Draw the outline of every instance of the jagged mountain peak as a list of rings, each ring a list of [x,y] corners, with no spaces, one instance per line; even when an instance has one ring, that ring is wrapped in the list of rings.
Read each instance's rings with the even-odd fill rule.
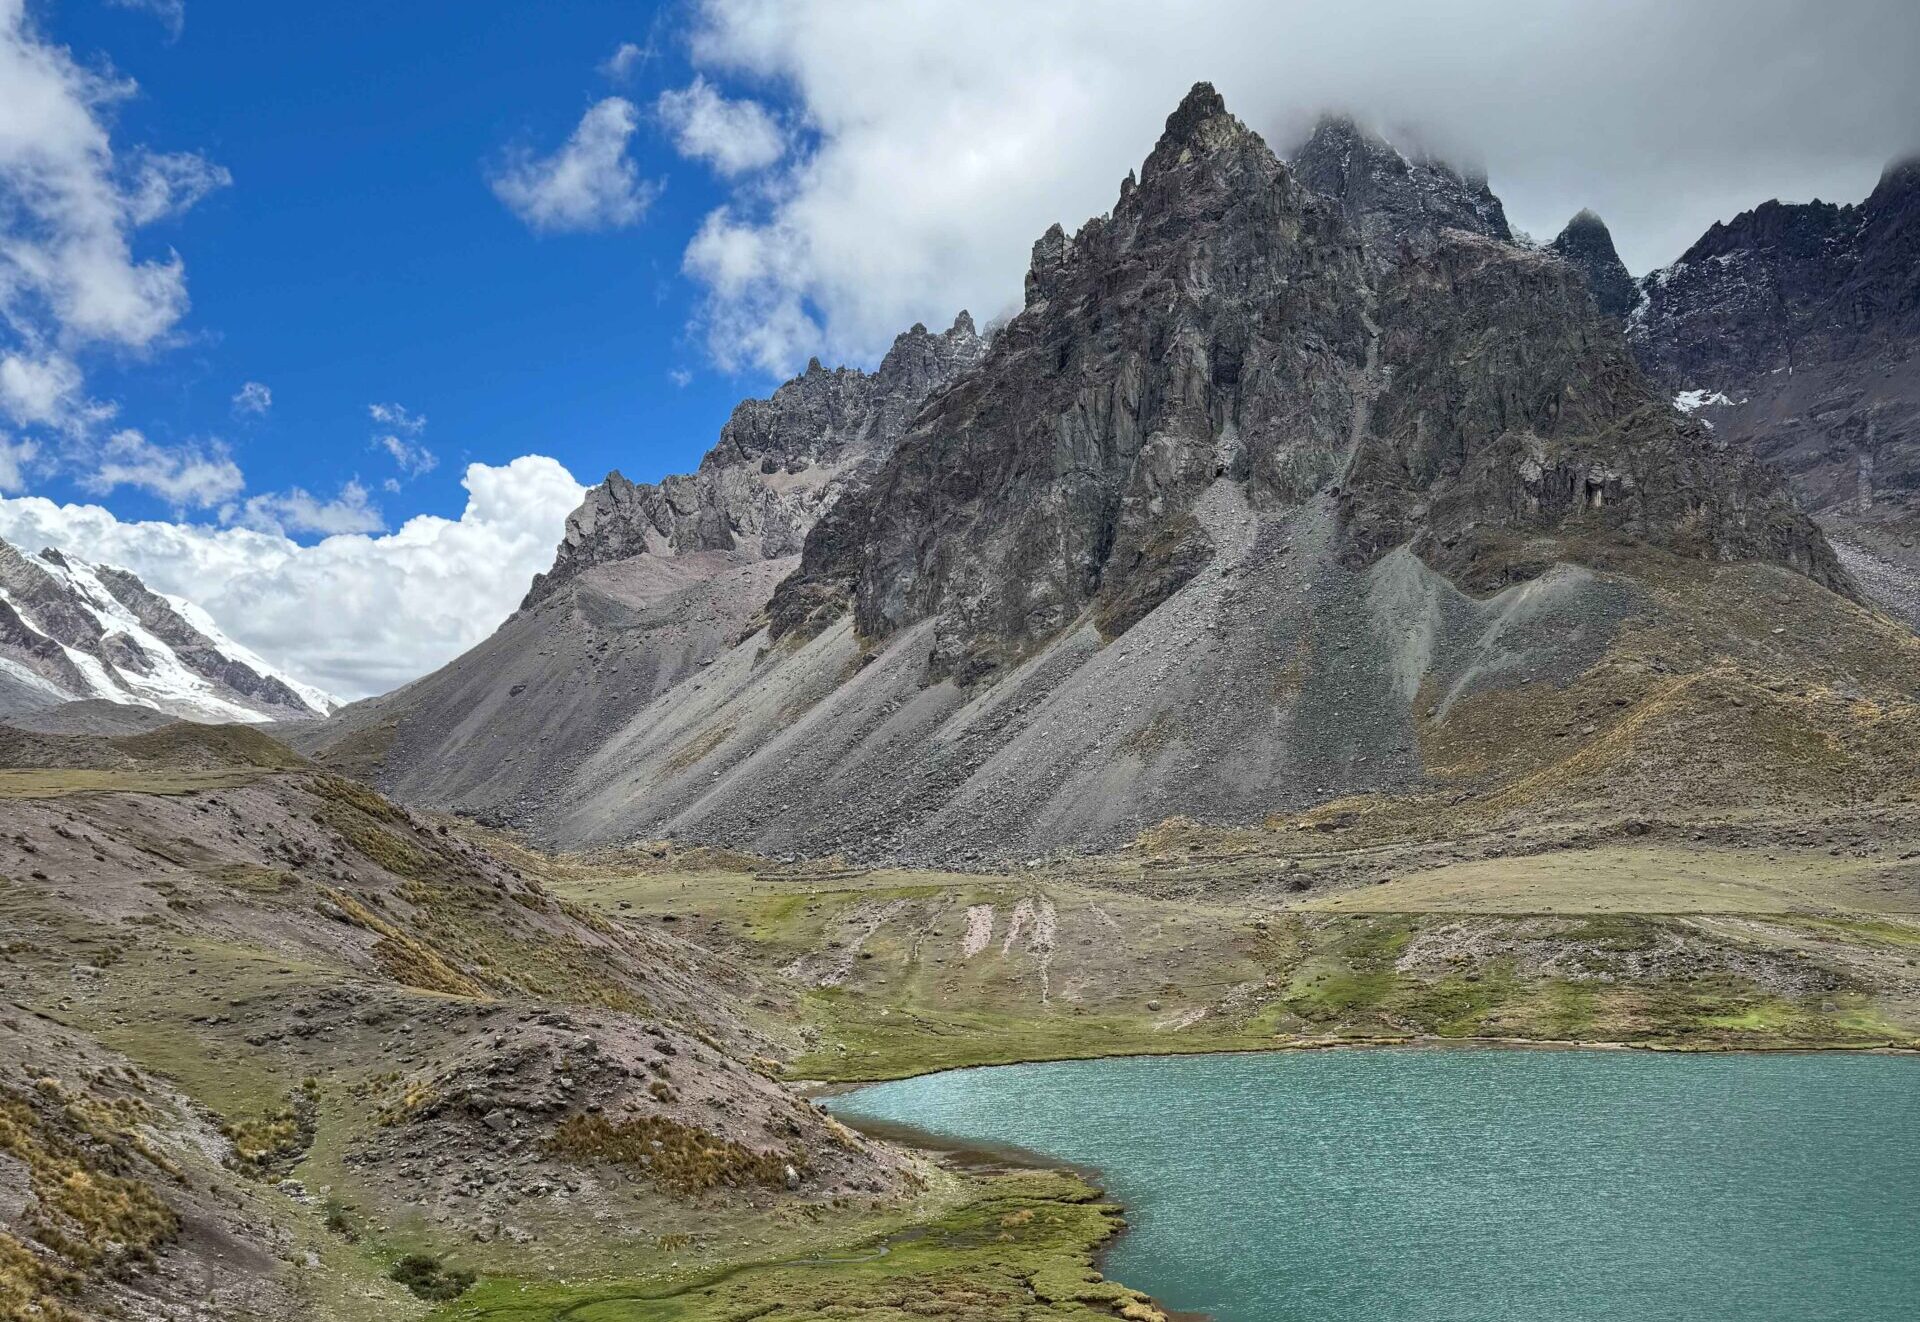
[[[1604,239],[1611,248],[1613,242],[1610,230],[1601,216],[1593,209],[1583,207],[1574,214],[1563,228],[1560,237],[1564,238],[1572,235],[1591,236]]]
[[[1601,312],[1615,322],[1624,322],[1638,299],[1638,289],[1617,253],[1609,228],[1596,212],[1582,208],[1551,243],[1549,249],[1570,261],[1581,270]]]
[[[1463,168],[1422,150],[1408,155],[1380,134],[1345,113],[1323,114],[1305,139],[1289,156],[1289,166],[1307,187],[1338,202],[1360,231],[1373,264],[1381,267],[1399,259],[1409,250],[1427,247],[1443,229],[1460,229],[1508,242],[1513,236],[1502,206],[1480,170]]]
[[[1113,637],[1177,592],[1207,563],[1221,537],[1195,513],[1202,493],[1224,478],[1254,510],[1294,509],[1340,489],[1350,551],[1363,560],[1414,541],[1473,587],[1500,586],[1504,550],[1487,539],[1486,511],[1545,531],[1570,521],[1660,529],[1655,538],[1702,540],[1725,556],[1773,555],[1842,585],[1817,536],[1764,480],[1700,452],[1705,430],[1680,431],[1661,418],[1619,335],[1596,317],[1582,277],[1560,259],[1511,244],[1500,212],[1480,213],[1455,172],[1407,160],[1334,120],[1320,141],[1393,156],[1393,170],[1324,159],[1353,186],[1330,198],[1308,190],[1203,87],[1184,102],[1123,205],[1069,237],[1055,225],[1036,243],[1025,311],[1004,329],[980,368],[934,400],[872,483],[809,536],[800,574],[781,587],[771,611],[776,636],[818,629],[851,604],[858,636],[876,643],[930,620],[933,676],[971,683],[1004,673],[1088,614]],[[1721,487],[1728,514],[1700,520],[1662,485],[1675,475]],[[1391,261],[1363,263],[1354,229],[1394,242]]]
[[[1227,110],[1224,99],[1210,82],[1196,82],[1167,119],[1163,133],[1142,168],[1141,179],[1145,180],[1194,159],[1256,144],[1264,150],[1265,145],[1258,135]]]
[[[180,718],[252,722],[328,715],[340,704],[332,696],[277,671],[256,654],[225,635],[203,611],[184,599],[157,594],[129,570],[88,562],[50,546],[31,556],[0,540],[0,716],[89,698],[149,707]]]
[[[1334,796],[1431,784],[1422,725],[1456,700],[1497,708],[1586,675],[1645,599],[1645,575],[1704,581],[1739,561],[1762,561],[1742,574],[1852,591],[1824,540],[1777,479],[1654,392],[1570,260],[1510,242],[1496,202],[1452,171],[1356,143],[1331,194],[1289,169],[1204,86],[1190,94],[1111,213],[1039,236],[1024,309],[922,403],[882,456],[850,474],[808,528],[795,573],[736,537],[727,556],[636,555],[573,593],[572,608],[524,612],[481,648],[373,714],[396,728],[382,775],[430,801],[472,808],[568,845],[673,835],[766,848],[942,856],[1111,844],[1171,813],[1238,822]],[[785,491],[825,465],[788,472],[756,431],[688,486],[662,483],[681,528],[706,529],[707,492]],[[820,372],[775,400],[827,399],[863,374]]]
[[[928,396],[981,358],[987,343],[963,309],[946,331],[932,332],[922,322],[899,334],[872,373],[848,365],[827,369],[817,358],[768,396],[739,403],[693,474],[668,476],[656,484],[631,482],[616,471],[588,492],[569,518],[551,569],[536,577],[520,607],[531,609],[588,569],[641,556],[725,551],[767,561],[797,554],[807,530],[849,483],[858,479],[888,454]]]

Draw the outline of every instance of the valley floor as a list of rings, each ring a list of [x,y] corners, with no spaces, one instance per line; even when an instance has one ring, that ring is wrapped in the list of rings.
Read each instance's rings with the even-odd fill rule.
[[[795,1042],[788,1076],[836,1083],[976,1065],[1095,1055],[1262,1049],[1425,1039],[1614,1043],[1662,1049],[1911,1048],[1920,1037],[1920,815],[1895,823],[1879,815],[1782,829],[1751,821],[1663,829],[1640,821],[1560,848],[1560,829],[1435,844],[1369,840],[1363,832],[1305,827],[1237,843],[1200,830],[1113,856],[1038,864],[1012,876],[769,866],[705,851],[612,865],[558,864],[549,881],[556,891],[629,920],[656,922],[802,988],[798,1022],[768,1025]]]
[[[1440,835],[1403,805],[1341,804],[1238,832],[1169,823],[1120,853],[976,874],[784,863],[661,844],[588,857],[548,857],[458,823],[407,814],[355,785],[293,766],[224,766],[171,779],[27,776],[0,787],[11,859],[0,882],[0,999],[12,1002],[0,1059],[0,1179],[119,1181],[136,1211],[157,1190],[181,1209],[177,1221],[75,1206],[107,1247],[74,1258],[96,1291],[167,1280],[184,1299],[212,1280],[234,1280],[230,1316],[574,1322],[683,1318],[1159,1316],[1149,1301],[1099,1276],[1097,1253],[1123,1222],[1081,1178],[1060,1172],[957,1170],[865,1143],[786,1091],[1016,1060],[1432,1041],[1603,1042],[1668,1050],[1920,1047],[1920,810],[1900,801],[1811,814],[1529,825]],[[45,1276],[0,1277],[0,1318],[61,1316],[22,1310],[80,1287]],[[802,1193],[780,1190],[780,1162],[808,1165]],[[120,1237],[144,1230],[152,1248],[119,1262]],[[604,1124],[542,1136],[566,1115],[604,1117]]]

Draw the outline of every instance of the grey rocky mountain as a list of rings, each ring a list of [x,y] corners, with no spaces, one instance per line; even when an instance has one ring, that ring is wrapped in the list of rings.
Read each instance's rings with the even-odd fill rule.
[[[0,716],[47,710],[69,702],[96,700],[135,705],[178,717],[210,721],[261,721],[316,718],[330,713],[338,704],[325,693],[282,674],[232,639],[189,603],[154,592],[128,570],[89,563],[51,548],[30,555],[0,540]]]
[[[1422,151],[1409,155],[1347,116],[1323,115],[1305,141],[1293,150],[1288,162],[1294,175],[1308,188],[1336,201],[1355,225],[1375,266],[1388,265],[1409,249],[1425,248],[1443,229],[1458,229],[1505,241],[1513,237],[1501,203],[1482,172],[1463,169]]]
[[[805,534],[842,493],[863,483],[890,452],[925,399],[977,363],[987,344],[963,311],[948,330],[935,333],[918,324],[899,336],[874,372],[813,363],[767,397],[740,403],[695,473],[637,485],[617,472],[589,491],[569,520],[552,569],[536,578],[519,611],[486,641],[443,668],[392,693],[355,704],[327,726],[292,736],[304,747],[330,746],[343,766],[379,769],[383,785],[415,801],[459,806],[492,820],[518,820],[567,789],[572,770],[633,721],[653,700],[683,684],[699,685],[703,668],[755,630],[775,585],[794,568]]]
[[[813,358],[805,372],[780,386],[771,397],[740,403],[694,474],[670,476],[658,484],[635,484],[616,471],[591,490],[569,521],[553,568],[536,579],[523,605],[534,605],[587,568],[643,554],[734,552],[764,559],[795,555],[816,518],[850,485],[859,483],[891,450],[926,397],[980,360],[986,345],[964,310],[946,332],[935,334],[918,324],[899,336],[874,373],[843,367],[828,372]]]
[[[1506,241],[1504,218],[1457,175],[1464,210],[1419,204],[1348,171],[1335,197],[1309,186],[1200,84],[1107,214],[1035,243],[1024,308],[817,517],[791,577],[752,544],[666,556],[667,541],[578,572],[571,600],[536,601],[482,648],[439,674],[322,727],[304,746],[366,769],[405,796],[522,825],[550,844],[587,845],[663,834],[767,850],[960,860],[1112,846],[1167,816],[1242,822],[1342,795],[1423,787],[1433,723],[1572,682],[1655,607],[1642,573],[1687,577],[1741,565],[1803,581],[1847,611],[1852,582],[1774,474],[1676,410],[1645,377],[1571,261]],[[1406,161],[1367,166],[1365,177],[1414,178]],[[685,560],[675,587],[657,576]]]
[[[1643,278],[1628,336],[1647,373],[1715,430],[1718,437],[1784,469],[1803,503],[1822,520],[1860,581],[1891,607],[1920,623],[1920,558],[1914,546],[1920,512],[1920,159],[1890,165],[1869,197],[1857,204],[1767,202],[1709,230],[1674,263]]]
[[[1590,210],[1583,209],[1573,217],[1549,246],[1550,250],[1565,258],[1581,270],[1602,314],[1623,324],[1639,299],[1638,288],[1617,252],[1610,232],[1601,218]]]

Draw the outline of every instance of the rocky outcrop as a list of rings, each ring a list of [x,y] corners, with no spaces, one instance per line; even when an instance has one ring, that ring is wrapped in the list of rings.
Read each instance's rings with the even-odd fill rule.
[[[797,554],[807,531],[848,485],[862,480],[891,450],[928,396],[977,362],[986,346],[964,310],[946,332],[935,334],[918,324],[898,337],[874,373],[843,367],[828,371],[814,358],[804,373],[780,386],[771,397],[740,403],[694,474],[670,476],[657,484],[635,484],[616,471],[588,492],[580,508],[570,517],[552,569],[536,578],[521,607],[532,607],[588,568],[640,555],[719,551],[772,559]]]
[[[1201,494],[1224,479],[1257,511],[1298,507],[1324,492],[1339,496],[1348,559],[1361,566],[1405,542],[1464,586],[1487,589],[1529,577],[1592,540],[1630,539],[1709,559],[1774,558],[1837,588],[1847,582],[1816,529],[1796,511],[1775,477],[1713,446],[1706,430],[1661,405],[1570,263],[1451,227],[1420,235],[1395,231],[1398,259],[1377,276],[1359,238],[1370,210],[1359,218],[1306,187],[1202,84],[1180,105],[1137,180],[1124,184],[1115,209],[1068,238],[1056,228],[1036,245],[1026,309],[1001,332],[982,367],[935,399],[869,487],[848,497],[809,537],[800,574],[775,594],[775,634],[816,628],[850,605],[858,635],[877,644],[921,620],[932,621],[932,677],[974,682],[1020,660],[1089,612],[1111,637],[1177,590],[1211,558],[1206,533],[1192,513]],[[1315,135],[1323,159],[1335,140],[1377,154],[1376,145],[1332,121]]]
[[[1488,590],[1537,576],[1558,559],[1592,559],[1601,543],[1648,542],[1691,557],[1716,561],[1764,559],[1787,565],[1836,590],[1849,591],[1847,578],[1818,530],[1795,507],[1778,474],[1715,444],[1707,427],[1679,419],[1637,369],[1621,335],[1593,308],[1582,273],[1548,255],[1457,233],[1395,269],[1382,286],[1377,309],[1385,383],[1340,492],[1354,555],[1365,563],[1403,542],[1464,588]]]
[[[1617,253],[1610,232],[1599,216],[1590,210],[1583,209],[1573,217],[1549,246],[1550,250],[1571,262],[1584,276],[1598,308],[1609,319],[1623,324],[1639,298],[1636,285]]]
[[[1334,200],[1354,223],[1376,268],[1386,266],[1408,251],[1427,247],[1444,229],[1457,229],[1502,240],[1513,238],[1503,207],[1482,173],[1462,170],[1424,152],[1409,156],[1346,116],[1324,116],[1288,160],[1294,175],[1310,189]]]
[[[1645,277],[1628,331],[1637,353],[1650,373],[1677,388],[1726,387],[1911,341],[1920,331],[1920,159],[1889,166],[1872,194],[1859,205],[1766,203],[1725,223],[1716,223],[1674,263]]]
[[[1920,160],[1890,165],[1869,197],[1856,205],[1767,203],[1709,229],[1677,262],[1644,278],[1627,330],[1637,356],[1651,376],[1725,445],[1781,467],[1804,505],[1819,516],[1860,580],[1886,608],[1920,626],[1920,345]]]
[[[791,631],[851,601],[862,636],[882,638],[919,619],[935,617],[934,674],[976,679],[1057,632],[1099,599],[1116,625],[1151,608],[1206,558],[1205,533],[1181,516],[1218,476],[1245,484],[1257,502],[1293,503],[1328,483],[1343,464],[1368,353],[1366,268],[1357,235],[1336,206],[1305,188],[1203,83],[1176,110],[1136,181],[1126,181],[1112,215],[1091,220],[1069,239],[1056,226],[1035,245],[1026,309],[1000,332],[982,367],[935,400],[868,489],[849,498],[808,541],[800,576],[775,595],[775,632]]]

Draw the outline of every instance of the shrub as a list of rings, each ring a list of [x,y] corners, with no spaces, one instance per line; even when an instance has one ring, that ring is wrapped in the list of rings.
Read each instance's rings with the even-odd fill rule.
[[[418,1297],[428,1301],[445,1302],[458,1298],[474,1283],[475,1274],[469,1270],[446,1267],[438,1257],[426,1254],[408,1254],[400,1259],[389,1272],[390,1278],[402,1284]]]

